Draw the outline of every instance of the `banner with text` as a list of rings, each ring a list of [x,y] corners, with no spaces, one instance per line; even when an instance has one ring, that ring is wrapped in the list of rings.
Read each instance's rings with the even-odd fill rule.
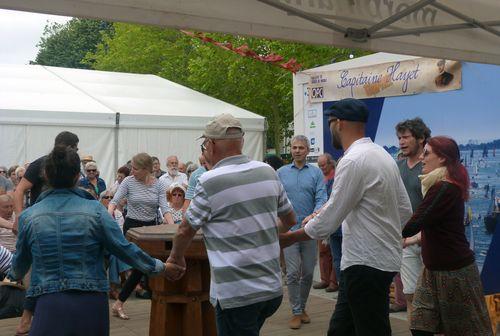
[[[355,98],[359,99],[381,97],[412,95],[424,92],[440,92],[461,89],[461,83],[462,71],[460,62],[441,59],[418,58],[418,59],[380,64],[364,67],[317,73],[307,73],[310,77],[307,87],[309,100],[312,103],[335,101],[346,98]]]

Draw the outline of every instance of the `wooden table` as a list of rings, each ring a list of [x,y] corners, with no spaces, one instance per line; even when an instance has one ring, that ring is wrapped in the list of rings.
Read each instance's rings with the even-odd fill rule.
[[[152,297],[149,336],[207,336],[216,335],[215,316],[215,311],[209,300],[210,272],[207,254],[202,238],[201,233],[197,233],[192,243],[185,253],[187,269],[185,275],[178,281],[172,282],[161,276],[149,278],[149,285],[152,291]],[[127,233],[127,238],[152,256],[164,261],[168,258],[171,250],[173,237],[177,230],[178,225],[160,225],[130,229]]]

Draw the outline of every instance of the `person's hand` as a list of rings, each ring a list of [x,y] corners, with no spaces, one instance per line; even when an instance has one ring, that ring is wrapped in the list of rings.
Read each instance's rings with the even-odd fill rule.
[[[108,209],[108,212],[113,219],[115,219],[115,214],[114,210],[110,209]]]
[[[292,232],[288,231],[288,232],[279,234],[279,238],[280,248],[283,249],[290,246],[295,243],[295,240],[292,235]]]
[[[304,219],[301,224],[302,228],[303,227],[313,218],[314,218],[314,215],[312,214],[310,215],[305,218]]]
[[[18,233],[18,218],[20,217],[16,216],[15,215],[15,219],[13,224],[12,229],[11,229],[15,236],[16,235],[17,237]]]
[[[171,256],[167,259],[166,264],[166,275],[169,280],[174,281],[179,280],[184,274],[186,269],[186,265],[184,257],[180,258],[174,257],[175,256]]]
[[[179,280],[185,274],[186,268],[173,263],[167,261],[165,264],[165,274],[168,280],[173,281]]]

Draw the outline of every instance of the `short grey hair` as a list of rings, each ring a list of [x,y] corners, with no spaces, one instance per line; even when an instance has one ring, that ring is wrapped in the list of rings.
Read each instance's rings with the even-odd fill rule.
[[[309,150],[310,148],[310,144],[309,140],[306,136],[302,135],[296,135],[292,138],[291,143],[291,144],[296,141],[298,141],[304,143]]]
[[[96,170],[98,169],[97,166],[96,162],[92,161],[89,162],[85,164],[85,168],[86,170],[89,169],[96,169]]]

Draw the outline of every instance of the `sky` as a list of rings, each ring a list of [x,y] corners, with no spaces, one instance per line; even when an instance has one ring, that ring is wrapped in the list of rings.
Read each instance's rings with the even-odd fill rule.
[[[0,9],[0,64],[29,64],[29,61],[35,59],[38,49],[35,45],[40,41],[44,28],[48,21],[53,22],[64,23],[72,18],[68,17],[33,13]]]

